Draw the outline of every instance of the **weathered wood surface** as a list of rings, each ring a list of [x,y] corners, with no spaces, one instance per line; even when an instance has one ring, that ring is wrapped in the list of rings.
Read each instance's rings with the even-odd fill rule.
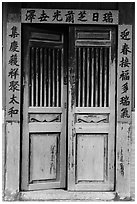
[[[57,140],[58,134],[31,134],[30,137],[30,176],[29,174],[30,179],[29,183],[36,183],[41,182],[47,180],[56,180],[57,168],[57,159],[59,152],[57,152],[58,148],[58,145]]]
[[[109,133],[110,127],[109,123],[99,124],[98,123],[90,124],[90,125],[86,123],[81,123],[83,124],[79,123],[76,123],[75,125],[75,129],[77,133],[84,133],[82,134],[87,133]]]
[[[115,141],[115,97],[113,93],[115,92],[115,65],[114,54],[115,52],[113,43],[115,42],[114,35],[115,30],[111,29],[111,44],[107,47],[102,47],[102,66],[100,59],[100,48],[95,47],[94,42],[90,41],[90,47],[86,40],[84,42],[86,47],[84,47],[82,43],[80,49],[76,43],[75,45],[75,39],[71,37],[76,35],[76,34],[80,29],[84,29],[85,32],[92,32],[92,28],[83,28],[77,27],[77,28],[71,27],[71,34],[70,45],[71,49],[69,65],[69,127],[68,125],[69,133],[69,154],[68,163],[69,169],[68,176],[69,180],[68,187],[71,190],[78,190],[85,191],[92,190],[101,191],[110,190],[110,191],[114,190],[114,173]],[[100,145],[100,151],[102,152],[106,151],[105,155],[106,159],[100,155],[99,159],[96,154],[99,150],[97,144],[98,142]],[[88,69],[90,65],[91,88],[87,89],[88,75],[89,71]],[[99,123],[99,121],[104,120],[103,115],[109,115],[110,119],[105,119],[108,123]],[[76,167],[78,170],[78,178],[82,182],[76,182]],[[79,76],[80,72],[80,79],[81,86],[79,86],[79,81],[75,81],[75,77]],[[101,92],[102,96],[102,100],[100,104],[100,85],[103,92]],[[105,134],[106,134],[106,140],[99,138]],[[76,95],[78,87],[81,87],[81,90]],[[92,149],[92,139],[93,141],[95,150]],[[88,102],[89,96],[92,97],[90,103]],[[91,58],[87,57],[89,54],[89,48],[90,50]],[[81,50],[81,59],[79,56],[79,50]],[[92,171],[94,171],[94,166],[96,169],[96,175]],[[98,176],[98,182],[95,181],[97,174]],[[82,95],[82,98],[78,96],[78,94]],[[76,107],[79,103],[81,107]],[[100,80],[100,75],[102,76],[102,80]],[[80,135],[82,135],[82,139],[80,140]],[[98,117],[93,117],[98,114]],[[89,94],[87,94],[88,89],[89,90]],[[99,107],[101,103],[102,107]],[[96,138],[94,141],[94,135]],[[94,160],[94,165],[92,160],[92,159]],[[81,72],[78,71],[80,68]],[[102,31],[100,29],[100,34]],[[81,43],[79,39],[79,44]],[[77,61],[77,65],[75,64]]]
[[[29,28],[24,31],[24,36],[23,36],[25,47],[24,53],[23,70],[24,68],[23,77],[24,90],[23,101],[23,123],[22,146],[22,165],[21,170],[22,174],[21,181],[21,190],[49,189],[54,188],[65,188],[66,156],[66,149],[65,145],[66,141],[66,110],[64,104],[67,91],[63,83],[64,68],[64,64],[63,60],[64,53],[63,48],[58,50],[58,42],[54,42],[54,38],[47,46],[46,39],[44,42],[45,48],[42,47],[43,43],[41,42],[34,42],[33,38],[31,39],[31,32],[36,38],[36,34],[34,35],[33,31],[28,32]],[[31,92],[29,92],[29,82],[31,71],[32,68],[35,76],[33,83],[34,88],[33,97],[32,96]],[[37,38],[43,38],[42,33],[38,32],[37,34]],[[34,52],[30,53],[29,50],[33,48],[34,47]],[[43,75],[43,68],[45,69],[44,73],[45,77],[41,76]],[[32,43],[27,43],[30,39]],[[44,52],[46,48],[46,56]],[[47,61],[44,61],[44,56]],[[56,83],[58,88],[56,90]],[[32,101],[33,98],[33,103],[28,102]],[[35,55],[32,57],[32,53]],[[43,83],[43,79],[44,77],[44,85]],[[46,92],[46,98],[44,97]],[[34,27],[33,29],[37,31]],[[64,34],[62,32],[61,36]]]
[[[118,123],[117,128],[117,140],[116,147],[117,145],[116,152],[116,190],[118,194],[121,198],[130,197],[130,174],[131,156],[131,124],[125,123]]]
[[[93,135],[77,134],[77,154],[76,161],[77,159],[76,174],[76,182],[88,181],[102,181],[105,179],[104,176],[107,173],[103,170],[106,169],[106,166],[104,166],[104,162],[106,159],[104,153],[107,149],[105,151],[104,136],[105,135],[100,134],[96,135],[92,134]],[[99,168],[99,172],[98,170]]]
[[[67,15],[71,15],[69,13],[70,11],[65,9],[61,9],[57,12],[59,12],[59,17],[57,18],[56,19],[55,15],[57,11],[54,9],[33,9],[33,18],[29,18],[30,12],[30,10],[28,9],[22,9],[21,13],[21,17],[22,23],[56,23],[75,24],[104,24],[113,25],[118,24],[118,11],[116,10],[88,10],[84,11],[84,15],[83,13],[84,19],[83,20],[79,20],[79,16],[81,11],[76,9],[71,11],[72,18],[68,18]],[[112,15],[109,21],[108,20],[104,20],[104,16],[107,12],[108,15]],[[97,11],[99,13],[98,20],[94,20],[94,19],[93,15],[96,14]],[[43,21],[43,17],[42,18],[41,14],[43,15],[43,11],[45,15],[49,15],[47,19]]]

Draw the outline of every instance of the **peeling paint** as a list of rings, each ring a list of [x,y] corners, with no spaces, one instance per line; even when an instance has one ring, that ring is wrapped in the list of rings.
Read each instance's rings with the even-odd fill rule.
[[[128,140],[130,143],[131,139],[131,126],[130,124],[127,132],[128,134]],[[131,143],[132,143],[132,142],[131,141]]]
[[[56,151],[55,153],[56,148],[55,150],[55,145],[51,145],[51,149],[50,147],[51,153],[51,159],[50,170],[50,174],[52,174],[52,170],[54,174],[56,171],[55,165],[55,161],[56,155],[55,157]]]
[[[124,164],[123,153],[123,149],[121,147],[120,156],[120,172],[123,177],[124,175]]]
[[[14,192],[7,190],[5,190],[3,198],[3,201],[19,201],[20,199],[20,193],[18,191]]]
[[[126,197],[128,196],[125,197],[122,197],[116,192],[115,196],[113,200],[114,201],[132,201],[134,200],[130,197]]]

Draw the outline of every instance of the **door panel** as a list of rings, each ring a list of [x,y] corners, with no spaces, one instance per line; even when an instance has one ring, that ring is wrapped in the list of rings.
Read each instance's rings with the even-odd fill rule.
[[[89,27],[73,27],[70,31],[71,35],[73,33],[74,38],[71,38],[70,43],[70,54],[72,57],[69,62],[69,103],[70,101],[69,110],[69,133],[69,170],[68,174],[69,182],[68,186],[69,190],[79,190],[86,191],[90,190],[97,191],[114,191],[114,180],[115,136],[115,37],[115,32],[113,28]]]
[[[66,156],[66,112],[64,105],[66,98],[66,88],[63,83],[65,71],[64,56],[64,34],[60,32],[56,32],[49,30],[43,30],[27,26],[28,27],[24,27],[24,34],[23,38],[24,42],[23,51],[23,107],[22,152],[22,181],[21,186],[22,190],[48,189],[53,188],[65,188]]]
[[[59,134],[40,134],[34,133],[36,134],[30,134],[30,153],[31,151],[30,158],[30,181],[31,183],[39,181],[50,180],[55,180],[57,176],[56,173],[58,172],[57,169],[57,159],[59,159],[59,152],[57,151],[58,147]],[[45,170],[46,167],[46,172]]]
[[[106,150],[106,146],[107,144],[105,143],[106,135],[100,134],[90,134],[92,135],[84,134],[77,134],[77,143],[76,141],[77,147],[77,155],[76,159],[77,163],[76,165],[77,169],[76,171],[77,179],[77,183],[85,181],[103,181],[104,179],[104,173],[105,175],[104,168],[105,168],[104,163],[106,163],[106,159],[104,154]],[[97,170],[100,169],[100,171]],[[89,170],[90,168],[90,172]]]

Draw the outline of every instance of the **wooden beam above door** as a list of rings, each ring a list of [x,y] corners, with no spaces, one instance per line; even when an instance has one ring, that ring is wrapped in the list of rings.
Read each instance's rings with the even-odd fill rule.
[[[119,13],[118,10],[78,10],[72,9],[68,10],[64,9],[34,9],[36,8],[26,9],[26,8],[21,10],[21,22],[24,23],[54,23],[77,24],[98,24],[113,25],[118,24],[119,20],[118,15],[119,17]]]

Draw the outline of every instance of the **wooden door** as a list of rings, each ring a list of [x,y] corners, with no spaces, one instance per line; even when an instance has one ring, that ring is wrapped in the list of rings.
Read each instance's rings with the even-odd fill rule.
[[[103,27],[70,27],[69,62],[69,101],[68,136],[69,134],[68,142],[69,146],[68,159],[68,190],[95,191],[114,191],[114,182],[115,174],[114,176],[115,162],[115,106],[116,108],[115,99],[115,74],[116,70],[115,66],[116,62],[115,45],[115,32],[113,28]]]
[[[23,86],[22,88],[23,92],[22,97],[22,117],[23,121],[22,132],[22,157],[21,180],[21,189],[24,190],[49,189],[54,188],[65,188],[66,172],[66,110],[64,107],[67,91],[66,87],[63,83],[65,76],[64,51],[64,34],[60,30],[56,31],[44,29],[44,26],[37,28],[33,26],[23,26],[23,40],[22,38],[23,53],[22,59],[23,59],[23,74],[22,82]]]

